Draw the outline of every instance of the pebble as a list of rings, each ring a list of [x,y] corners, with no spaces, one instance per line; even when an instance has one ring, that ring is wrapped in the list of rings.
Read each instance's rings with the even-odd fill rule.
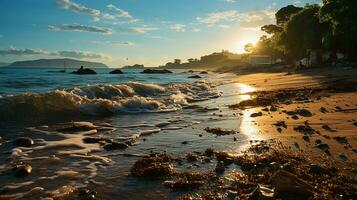
[[[15,146],[24,147],[31,147],[34,143],[34,142],[31,138],[27,137],[18,137],[20,138],[16,138],[13,142],[13,143]]]

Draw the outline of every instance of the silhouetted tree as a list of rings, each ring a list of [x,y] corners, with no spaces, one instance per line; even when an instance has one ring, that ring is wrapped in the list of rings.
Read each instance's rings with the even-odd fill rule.
[[[323,0],[323,5],[320,10],[319,15],[321,22],[325,22],[329,24],[329,29],[325,34],[323,38],[324,45],[328,48],[334,51],[340,51],[349,54],[351,58],[353,54],[356,54],[357,50],[357,0]]]
[[[277,25],[281,27],[284,27],[284,24],[289,21],[290,17],[294,14],[297,13],[303,9],[304,8],[293,6],[295,5],[289,5],[287,6],[282,8],[275,14],[276,20]]]

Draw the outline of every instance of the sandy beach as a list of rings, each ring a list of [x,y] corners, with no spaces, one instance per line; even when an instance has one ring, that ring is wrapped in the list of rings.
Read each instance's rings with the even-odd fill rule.
[[[245,109],[246,114],[253,113],[262,112],[262,116],[256,117],[251,119],[251,123],[260,134],[267,139],[277,139],[295,149],[298,143],[299,149],[303,149],[307,154],[317,157],[327,154],[316,146],[317,142],[321,142],[328,145],[330,154],[329,157],[339,163],[351,163],[356,164],[356,139],[357,131],[356,127],[357,107],[356,101],[357,95],[353,88],[349,88],[346,86],[355,87],[356,81],[356,70],[351,70],[336,69],[324,70],[314,69],[306,72],[280,73],[256,73],[237,77],[236,81],[247,84],[258,89],[252,96],[261,94],[267,92],[261,96],[266,96],[270,95],[274,96],[292,91],[296,96],[291,98],[289,102],[273,104],[277,107],[277,111],[264,111],[269,106],[261,106]],[[309,126],[318,134],[312,134],[309,138],[309,142],[303,139],[304,133],[295,129],[299,126],[305,126]],[[293,111],[298,109],[305,109],[311,112],[311,116],[292,115],[287,114],[286,111]],[[286,127],[279,126],[276,122],[284,122]],[[335,88],[331,88],[332,83]]]

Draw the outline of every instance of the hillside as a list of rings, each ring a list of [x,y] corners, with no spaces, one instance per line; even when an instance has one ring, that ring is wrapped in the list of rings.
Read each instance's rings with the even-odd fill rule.
[[[15,67],[63,67],[65,62],[67,67],[72,68],[70,67],[74,67],[76,68],[82,66],[90,68],[108,68],[108,66],[102,63],[95,62],[83,61],[71,59],[41,59],[37,60],[19,61],[18,61],[11,64],[8,66]]]

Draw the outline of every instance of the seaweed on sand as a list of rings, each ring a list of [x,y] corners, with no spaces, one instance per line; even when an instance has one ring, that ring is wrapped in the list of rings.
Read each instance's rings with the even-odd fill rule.
[[[155,179],[161,177],[168,176],[174,174],[175,170],[173,166],[173,160],[174,160],[171,156],[164,154],[154,154],[143,158],[137,161],[134,165],[131,170],[131,174],[135,176],[140,177],[152,179]]]

